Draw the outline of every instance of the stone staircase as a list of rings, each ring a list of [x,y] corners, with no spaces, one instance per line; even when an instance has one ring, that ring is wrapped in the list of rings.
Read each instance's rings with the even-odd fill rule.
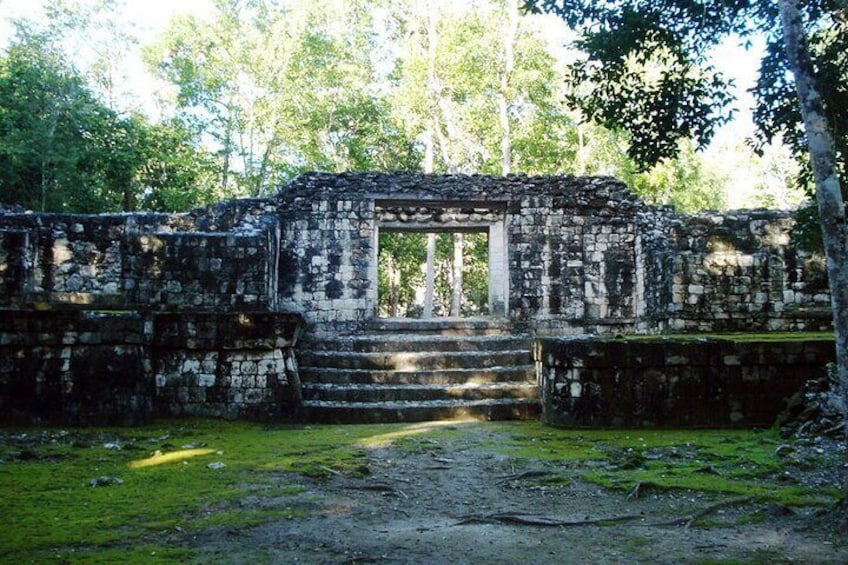
[[[365,334],[314,341],[297,351],[303,395],[302,419],[311,422],[344,423],[411,422],[467,417],[493,420],[535,418],[539,412],[539,401],[532,355],[533,336],[509,334],[505,325],[487,320],[442,320],[432,321],[388,320],[373,323]]]

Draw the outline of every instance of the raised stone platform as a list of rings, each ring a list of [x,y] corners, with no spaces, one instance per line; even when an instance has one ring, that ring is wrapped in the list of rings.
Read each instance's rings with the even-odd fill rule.
[[[0,310],[0,423],[129,424],[153,417],[186,415],[273,420],[289,419],[299,401],[300,389],[293,349],[305,323],[300,315],[268,312],[214,313],[151,313],[71,310]]]
[[[631,338],[576,337],[564,339],[539,339],[537,349],[541,375],[541,392],[544,421],[557,424],[601,427],[734,427],[771,427],[788,398],[801,390],[807,380],[824,377],[827,363],[835,361],[835,349],[832,334],[812,332],[780,335],[666,336]]]

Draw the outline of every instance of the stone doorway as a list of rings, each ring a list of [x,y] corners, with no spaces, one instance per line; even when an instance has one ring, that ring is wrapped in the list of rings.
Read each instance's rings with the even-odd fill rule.
[[[488,286],[488,233],[484,231],[454,231],[428,232],[383,230],[379,238],[378,279],[378,317],[431,319],[448,317],[455,318],[486,316],[490,314]]]
[[[499,203],[412,201],[377,201],[376,257],[374,278],[377,282],[377,317],[391,319],[420,319],[488,317],[506,315],[507,280],[506,259],[505,205]]]

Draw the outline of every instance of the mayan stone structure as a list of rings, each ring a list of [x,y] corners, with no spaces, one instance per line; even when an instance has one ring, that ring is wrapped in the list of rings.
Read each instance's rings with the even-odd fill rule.
[[[79,376],[88,355],[108,374],[126,374],[104,350],[129,361],[135,376],[112,393],[121,399],[116,413],[280,417],[300,401],[296,349],[330,337],[364,332],[378,319],[378,237],[385,231],[483,232],[488,238],[488,315],[508,331],[544,336],[686,332],[819,330],[830,328],[829,299],[821,259],[795,248],[790,241],[791,213],[759,210],[680,216],[668,209],[645,205],[621,183],[611,178],[440,175],[356,173],[336,174],[311,173],[297,178],[272,197],[227,201],[185,214],[122,214],[87,216],[0,210],[0,411],[48,415],[57,410],[82,418],[86,408],[96,413],[97,395],[81,396],[80,388],[98,389],[94,375]]]

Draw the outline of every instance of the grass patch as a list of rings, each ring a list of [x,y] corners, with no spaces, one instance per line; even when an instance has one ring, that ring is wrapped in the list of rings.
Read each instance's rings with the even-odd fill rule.
[[[78,547],[52,551],[40,551],[30,554],[27,558],[28,562],[90,565],[124,563],[165,564],[189,561],[193,555],[191,551],[183,548],[166,548],[154,545],[146,544],[132,547],[125,546],[115,547]]]
[[[593,465],[575,469],[571,475],[607,488],[629,490],[639,483],[651,483],[666,489],[680,489],[754,497],[759,500],[794,506],[825,506],[838,500],[844,493],[836,489],[811,488],[781,481],[781,474],[787,463],[774,454],[780,439],[776,431],[724,430],[574,430],[547,427],[539,423],[496,423],[510,438],[490,447],[510,457],[532,460],[559,461],[565,464],[577,461],[594,461]]]
[[[217,526],[248,525],[304,514],[297,507],[239,504],[250,497],[283,497],[301,493],[304,487],[286,479],[290,472],[317,478],[337,473],[363,473],[369,442],[403,430],[403,426],[347,426],[265,427],[256,424],[197,420],[172,422],[137,428],[59,429],[4,429],[0,435],[0,513],[5,519],[0,539],[0,553],[10,560],[54,559],[57,554],[70,561],[111,562],[154,561],[160,559],[174,561],[188,550],[167,550],[145,545],[166,532],[189,532]],[[102,477],[121,479],[121,483],[108,486],[91,486],[92,481]],[[114,550],[121,554],[136,546],[145,547],[123,559],[110,560]]]
[[[786,462],[774,454],[779,438],[775,431],[717,430],[572,430],[549,427],[537,422],[437,422],[391,425],[270,427],[247,423],[196,420],[161,423],[138,428],[58,429],[0,429],[0,512],[5,522],[0,534],[0,554],[9,562],[130,563],[180,562],[194,558],[190,548],[178,545],[185,535],[218,528],[240,527],[306,516],[312,506],[300,497],[311,483],[302,478],[366,474],[368,451],[393,446],[402,454],[448,451],[458,441],[462,447],[507,455],[518,468],[532,469],[536,460],[558,462],[563,472],[532,480],[547,487],[567,488],[572,480],[586,480],[612,489],[630,489],[640,481],[666,489],[680,489],[748,496],[789,505],[822,505],[832,503],[843,494],[781,481]],[[92,480],[115,478],[122,482],[105,486],[91,486]]]

